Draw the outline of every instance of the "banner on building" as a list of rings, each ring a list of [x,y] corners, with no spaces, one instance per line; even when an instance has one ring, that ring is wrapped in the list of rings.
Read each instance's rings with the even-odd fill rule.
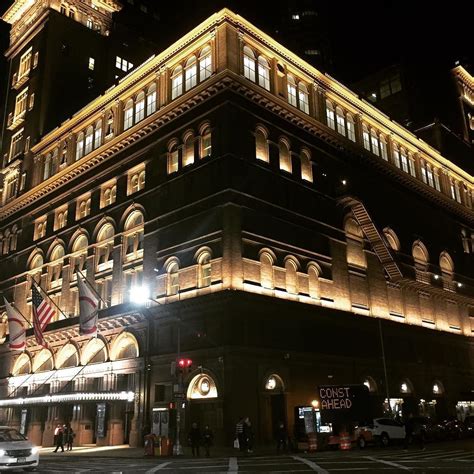
[[[82,335],[86,335],[97,336],[97,325],[99,302],[99,298],[91,289],[85,281],[77,274],[77,278],[79,294],[80,314],[79,313],[80,333]]]
[[[8,320],[9,336],[9,348],[13,350],[24,350],[26,346],[26,330],[24,324],[24,319],[18,310],[17,310],[4,298],[5,307],[7,315]]]

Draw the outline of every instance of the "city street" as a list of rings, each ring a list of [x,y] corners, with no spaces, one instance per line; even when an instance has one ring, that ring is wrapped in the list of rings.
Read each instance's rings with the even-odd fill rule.
[[[53,473],[75,472],[134,473],[152,473],[162,471],[172,473],[238,473],[268,472],[277,473],[306,472],[330,473],[351,472],[381,472],[389,474],[401,471],[411,471],[417,473],[435,472],[440,473],[474,473],[474,440],[465,440],[456,442],[429,444],[424,452],[414,448],[404,452],[399,446],[385,450],[378,448],[362,450],[355,449],[351,451],[329,451],[313,454],[301,454],[275,455],[223,456],[207,459],[202,457],[197,459],[185,457],[179,459],[171,458],[167,459],[133,458],[125,457],[125,453],[110,454],[101,458],[97,454],[65,455],[42,454],[40,467],[36,472]]]

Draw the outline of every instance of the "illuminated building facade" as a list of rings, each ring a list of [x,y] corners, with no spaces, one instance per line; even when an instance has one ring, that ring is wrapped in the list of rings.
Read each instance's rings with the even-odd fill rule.
[[[5,166],[0,221],[1,244],[0,283],[4,295],[31,320],[31,281],[36,280],[61,311],[45,331],[49,349],[38,347],[30,328],[26,353],[10,353],[5,343],[0,350],[0,405],[3,421],[23,428],[36,443],[51,444],[54,424],[70,420],[81,443],[138,445],[145,430],[174,436],[170,402],[185,403],[185,421],[211,425],[219,443],[233,436],[237,415],[250,415],[260,441],[272,440],[274,423],[285,420],[294,427],[293,408],[313,401],[317,386],[335,383],[367,383],[375,406],[380,411],[385,397],[392,408],[441,414],[473,410],[474,375],[474,305],[472,276],[474,246],[473,177],[330,77],[319,72],[239,16],[224,9],[143,64],[26,150],[19,145],[26,175],[23,186],[9,188],[10,165]],[[103,299],[97,340],[78,335],[77,272],[85,275]],[[172,367],[178,352],[194,361],[182,393],[176,394],[176,379]],[[129,302],[131,288],[145,288],[153,300],[139,307]],[[381,360],[381,339],[384,343],[387,378]]]

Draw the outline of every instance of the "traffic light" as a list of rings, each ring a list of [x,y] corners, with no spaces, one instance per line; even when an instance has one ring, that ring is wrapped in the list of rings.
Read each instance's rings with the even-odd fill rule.
[[[177,367],[180,373],[183,374],[187,373],[191,370],[192,364],[192,360],[187,358],[182,358],[177,360]]]

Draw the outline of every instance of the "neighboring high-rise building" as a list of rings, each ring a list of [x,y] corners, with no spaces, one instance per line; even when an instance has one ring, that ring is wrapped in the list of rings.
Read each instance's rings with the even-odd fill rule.
[[[0,291],[31,324],[33,281],[57,312],[43,334],[48,347],[40,345],[28,327],[25,352],[10,351],[5,313],[0,320],[0,423],[22,428],[36,444],[52,445],[56,423],[70,422],[77,435],[75,444],[140,445],[145,429],[176,440],[178,428],[195,421],[213,426],[216,444],[230,446],[238,414],[251,417],[258,443],[272,442],[277,424],[284,419],[291,434],[297,437],[321,385],[365,385],[369,392],[366,408],[374,414],[466,415],[474,413],[474,176],[344,86],[316,69],[242,17],[222,9],[132,71],[127,76],[31,144],[29,175],[20,194],[4,191],[0,209]],[[85,279],[101,300],[97,338],[79,331],[78,278]],[[32,46],[30,68],[22,69],[14,84],[42,103],[42,89],[34,89],[35,76],[47,59]],[[24,50],[20,51],[13,71],[19,73]],[[62,29],[67,18],[53,20]],[[72,37],[84,31],[68,28]],[[42,79],[54,80],[48,69]],[[185,357],[182,369],[176,360]]]

